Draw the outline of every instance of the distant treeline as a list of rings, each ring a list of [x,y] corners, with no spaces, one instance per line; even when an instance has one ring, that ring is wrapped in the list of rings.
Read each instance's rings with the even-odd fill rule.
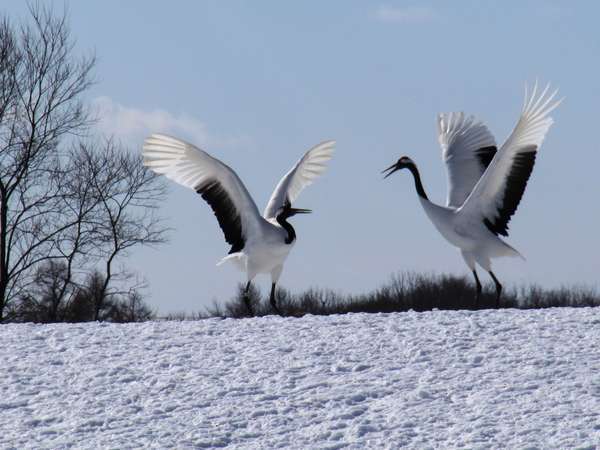
[[[28,322],[41,323],[106,321],[119,323],[130,322],[140,322],[156,319],[156,314],[144,301],[140,289],[132,288],[127,291],[119,292],[105,292],[106,279],[101,271],[93,271],[79,283],[65,283],[67,269],[64,264],[55,263],[42,266],[32,283],[29,285],[29,289],[9,304],[4,317],[4,322]]]
[[[394,276],[382,286],[368,293],[357,295],[346,295],[327,289],[312,288],[299,293],[292,293],[281,288],[277,292],[278,305],[284,316],[300,317],[307,314],[320,315],[355,313],[385,313],[389,312],[441,310],[470,310],[494,308],[496,292],[492,289],[484,289],[478,305],[475,304],[475,287],[467,278],[450,275],[403,273]],[[505,290],[501,299],[501,308],[533,309],[555,307],[581,307],[600,306],[600,295],[596,289],[583,286],[569,286],[553,289],[546,289],[536,285],[528,285]],[[205,311],[189,315],[183,314],[171,314],[163,318],[169,320],[198,319],[216,317],[245,318],[249,316],[243,295],[243,285],[239,284],[237,296],[225,303],[216,303]],[[259,290],[253,286],[250,292],[250,297],[256,317],[275,314],[268,300],[268,295],[263,296]]]
[[[491,285],[484,289],[478,305],[475,304],[475,288],[468,278],[450,275],[422,274],[408,272],[392,276],[388,282],[368,293],[356,295],[339,293],[329,289],[312,288],[298,293],[293,293],[284,289],[278,289],[277,294],[279,308],[284,316],[299,317],[307,314],[320,315],[355,313],[380,313],[408,311],[489,309],[495,306],[495,291]],[[194,320],[219,317],[242,318],[249,317],[243,294],[244,286],[240,283],[236,296],[227,302],[217,302],[202,312],[171,314],[161,318],[146,304],[137,290],[112,294],[106,298],[103,294],[103,278],[101,273],[96,272],[89,276],[86,282],[74,289],[67,301],[58,292],[56,280],[63,271],[60,266],[53,266],[56,272],[47,270],[42,273],[33,288],[9,309],[5,322],[36,322],[40,323],[101,321],[118,322],[131,322],[155,320]],[[600,293],[594,288],[582,286],[569,286],[553,289],[546,289],[533,284],[504,290],[501,300],[501,308],[533,309],[555,307],[591,307],[600,306]],[[252,284],[249,295],[256,317],[275,314],[269,302],[268,293],[263,294]]]

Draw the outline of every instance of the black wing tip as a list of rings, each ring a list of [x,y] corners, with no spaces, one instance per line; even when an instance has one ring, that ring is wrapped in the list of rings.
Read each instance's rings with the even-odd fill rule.
[[[217,180],[212,180],[194,189],[211,207],[224,234],[226,242],[232,245],[229,254],[235,253],[241,251],[245,245],[240,215],[232,200],[227,192]]]
[[[475,154],[479,160],[479,161],[485,170],[488,167],[497,152],[497,148],[494,144],[493,146],[489,146],[480,148],[475,151]]]
[[[489,230],[496,235],[501,235],[507,237],[508,235],[508,225],[506,224],[502,225],[498,220],[494,223],[493,223],[486,218],[484,218],[483,222],[488,229]]]
[[[484,218],[483,222],[490,231],[497,235],[508,236],[508,224],[516,211],[521,200],[534,166],[537,154],[537,147],[532,145],[529,149],[521,152],[515,156],[509,173],[507,177],[502,204],[498,209],[496,218],[492,222],[488,218]]]

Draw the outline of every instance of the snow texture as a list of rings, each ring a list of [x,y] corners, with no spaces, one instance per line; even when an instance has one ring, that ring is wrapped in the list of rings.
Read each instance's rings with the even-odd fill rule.
[[[191,322],[158,322],[138,324],[0,325],[0,448],[26,449],[233,448],[245,449],[274,448],[317,449],[351,448],[478,449],[596,449],[600,442],[600,308],[519,311],[443,312],[380,314],[354,314],[324,317],[309,316],[299,319],[272,317],[243,320],[210,320]]]

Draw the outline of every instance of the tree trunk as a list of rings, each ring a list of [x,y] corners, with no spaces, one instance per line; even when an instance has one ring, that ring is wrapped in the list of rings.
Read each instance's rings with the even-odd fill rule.
[[[8,284],[8,270],[7,251],[6,247],[7,241],[7,224],[8,208],[5,190],[1,187],[0,192],[0,323],[2,323],[4,319],[4,311],[6,304],[6,295]]]
[[[112,263],[116,253],[114,250],[106,262],[105,270],[106,270],[102,286],[97,298],[95,300],[95,311],[94,320],[99,322],[100,318],[100,311],[104,305],[108,290],[108,287],[112,277]]]

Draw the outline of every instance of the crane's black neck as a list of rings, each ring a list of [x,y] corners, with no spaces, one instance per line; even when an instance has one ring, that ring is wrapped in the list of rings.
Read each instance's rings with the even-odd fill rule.
[[[291,224],[287,221],[288,216],[284,213],[279,214],[276,218],[277,222],[281,225],[288,234],[288,235],[285,240],[286,245],[287,244],[291,244],[296,238],[296,234],[294,229]]]
[[[428,200],[428,198],[423,187],[418,169],[415,164],[411,162],[405,166],[409,169],[413,176],[415,183],[415,187],[418,195],[422,198],[426,200]]]

